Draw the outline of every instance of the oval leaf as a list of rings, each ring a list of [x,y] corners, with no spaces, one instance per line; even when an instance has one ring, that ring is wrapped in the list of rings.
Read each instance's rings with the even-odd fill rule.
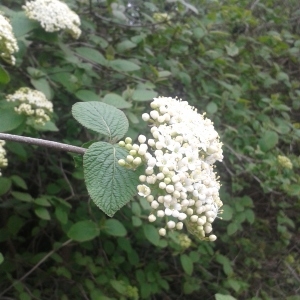
[[[182,254],[180,257],[181,264],[186,274],[191,275],[192,275],[193,269],[193,263],[189,256],[185,254]]]
[[[106,220],[105,225],[105,232],[110,235],[115,236],[122,237],[126,236],[127,232],[123,224],[119,221],[115,219],[108,219],[110,220]]]
[[[111,217],[123,206],[128,202],[136,192],[136,188],[139,183],[138,172],[121,167],[118,163],[118,160],[125,157],[128,153],[127,151],[119,146],[103,142],[96,142],[90,146],[84,155],[83,160],[85,182],[90,196],[97,206],[104,212]]]
[[[86,102],[91,101],[100,101],[100,100],[99,96],[92,91],[88,90],[80,90],[76,92],[75,96],[79,99]]]
[[[119,109],[131,108],[131,104],[125,101],[124,98],[118,95],[113,93],[108,93],[110,94],[106,94],[103,99],[103,102],[113,106]]]
[[[237,299],[229,295],[217,294],[215,294],[215,299],[218,300],[235,300]]]
[[[79,242],[83,242],[91,240],[98,236],[100,232],[99,228],[97,227],[96,223],[90,220],[85,220],[87,221],[80,221],[72,225],[67,234],[69,238]]]
[[[222,220],[228,221],[232,219],[233,211],[231,207],[228,205],[226,204],[222,206],[222,208],[223,212],[221,218],[222,216]]]
[[[93,102],[79,102],[74,104],[72,108],[72,113],[75,119],[84,126],[97,132],[103,134],[107,136],[111,139],[119,139],[123,137],[127,131],[129,124],[127,119],[124,113],[114,107],[104,103],[91,101]]]
[[[12,130],[20,126],[26,119],[25,115],[20,115],[16,113],[13,109],[1,109],[0,112],[0,132],[7,132]]]
[[[143,227],[143,229],[145,236],[149,242],[156,246],[160,243],[159,242],[160,237],[158,231],[156,227],[150,224],[145,224]]]
[[[270,150],[276,146],[278,142],[278,134],[274,131],[269,130],[268,132],[267,130],[259,141],[258,143],[262,151],[266,152]]]
[[[8,192],[11,187],[12,182],[11,179],[8,178],[0,177],[0,196]]]
[[[76,48],[76,50],[75,50],[81,57],[85,59],[102,65],[106,65],[106,60],[102,54],[98,51],[92,48],[84,47],[79,47],[81,48]]]
[[[10,81],[10,77],[6,70],[0,65],[0,83],[2,84],[6,84]]]
[[[127,60],[118,59],[110,61],[110,67],[117,71],[129,72],[139,70],[140,68],[138,65],[132,62]]]
[[[149,101],[153,99],[153,98],[157,96],[157,92],[153,91],[145,90],[135,90],[132,96],[132,99],[136,101]]]
[[[41,219],[44,220],[51,220],[51,217],[48,210],[46,208],[42,207],[38,207],[34,209],[35,214]]]

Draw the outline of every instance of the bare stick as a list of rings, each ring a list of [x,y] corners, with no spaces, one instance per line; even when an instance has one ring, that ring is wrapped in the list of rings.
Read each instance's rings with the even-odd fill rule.
[[[75,153],[84,155],[83,154],[85,153],[86,149],[84,148],[70,145],[51,141],[47,140],[40,139],[21,136],[15,135],[10,134],[0,133],[0,140],[5,140],[17,142],[30,144],[40,146],[52,148],[57,150]]]
[[[8,291],[15,285],[19,282],[23,281],[26,278],[33,272],[44,262],[53,254],[58,250],[65,246],[69,244],[74,240],[70,239],[69,239],[56,249],[55,249],[51,251],[46,255],[35,265],[24,275],[19,279],[15,281],[6,289],[2,292],[1,292],[0,296],[4,295],[7,291]]]

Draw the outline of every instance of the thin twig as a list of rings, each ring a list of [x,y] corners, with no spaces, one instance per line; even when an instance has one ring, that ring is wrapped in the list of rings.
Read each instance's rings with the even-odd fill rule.
[[[255,6],[261,1],[259,0],[255,0],[252,4],[250,8],[250,10],[254,10]]]
[[[57,150],[75,153],[84,155],[83,154],[85,153],[86,149],[84,148],[70,145],[51,141],[47,140],[40,139],[21,136],[15,135],[10,134],[0,133],[0,140],[5,140],[17,142],[30,144],[40,146],[52,148]]]
[[[31,269],[19,279],[15,281],[6,289],[0,294],[0,298],[2,296],[18,283],[22,281],[26,278],[33,272],[43,263],[53,254],[58,250],[67,245],[73,241],[74,240],[70,239],[65,242],[58,248],[51,251],[46,255]]]

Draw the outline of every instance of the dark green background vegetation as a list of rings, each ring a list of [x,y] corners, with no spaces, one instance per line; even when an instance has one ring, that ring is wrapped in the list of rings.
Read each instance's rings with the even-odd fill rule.
[[[81,18],[83,32],[79,40],[74,40],[64,33],[47,33],[35,22],[27,20],[21,8],[23,1],[1,1],[0,8],[11,20],[20,48],[15,66],[4,66],[11,78],[10,82],[0,86],[0,131],[58,141],[80,146],[84,143],[102,138],[83,128],[71,116],[71,106],[78,101],[103,101],[122,109],[130,121],[129,137],[136,138],[139,133],[146,132],[146,126],[141,119],[141,113],[148,110],[148,100],[157,95],[178,97],[188,101],[213,120],[224,144],[224,160],[217,168],[222,184],[220,196],[224,204],[223,220],[215,220],[214,227],[218,240],[214,243],[200,242],[191,236],[192,243],[189,248],[182,247],[178,233],[160,239],[154,226],[147,221],[148,205],[141,199],[135,198],[110,219],[91,202],[86,191],[79,157],[74,157],[79,166],[75,168],[73,155],[47,149],[7,142],[9,164],[0,180],[0,248],[3,258],[0,267],[0,299],[90,299],[94,300],[123,299],[214,299],[216,293],[229,294],[237,299],[276,299],[299,300],[300,288],[300,17],[299,0],[243,0],[144,1],[123,2],[114,0],[100,1],[68,0],[68,4]],[[54,124],[43,130],[29,128],[22,123],[7,129],[1,121],[8,108],[4,96],[23,86],[28,86],[42,91],[54,102]],[[284,168],[278,161],[278,155],[287,156],[293,164],[293,169]],[[165,20],[154,13],[167,13],[171,20]]]

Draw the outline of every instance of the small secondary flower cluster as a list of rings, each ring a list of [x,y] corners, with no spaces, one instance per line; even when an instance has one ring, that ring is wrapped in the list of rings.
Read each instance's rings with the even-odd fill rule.
[[[0,141],[0,167],[1,168],[8,166],[8,162],[6,158],[6,150],[2,147],[5,145],[5,141],[1,140]],[[0,170],[0,176],[2,175],[1,170],[1,169]]]
[[[130,168],[135,168],[144,162],[146,165],[145,175],[139,177],[142,184],[137,187],[139,195],[145,197],[153,210],[148,219],[153,222],[159,217],[167,217],[166,227],[159,229],[159,234],[163,236],[166,234],[166,229],[175,229],[182,230],[184,221],[190,232],[200,238],[212,241],[216,240],[216,236],[211,234],[213,222],[217,216],[220,208],[223,204],[219,197],[219,191],[220,185],[212,166],[217,160],[221,161],[223,157],[222,152],[222,143],[220,143],[218,134],[215,130],[212,122],[203,115],[198,114],[196,109],[190,106],[187,102],[167,97],[158,97],[151,103],[152,111],[148,114],[142,114],[143,120],[152,124],[151,130],[152,138],[148,139],[141,134],[138,138],[140,145],[132,143],[131,139],[127,138],[119,143],[129,151],[129,156],[119,161],[120,165]]]
[[[288,157],[284,156],[278,155],[277,159],[279,164],[284,168],[288,169],[292,169],[293,167],[293,165],[291,161]]]
[[[6,18],[0,13],[0,56],[7,62],[12,65],[16,64],[15,63],[15,58],[13,54],[19,50],[16,39],[13,33],[12,27],[7,18]]]
[[[8,102],[16,102],[20,106],[15,107],[15,111],[19,114],[24,114],[30,117],[29,124],[32,123],[40,125],[44,125],[50,119],[49,115],[53,112],[53,105],[45,96],[42,92],[25,87],[18,89],[14,94],[5,96]]]
[[[81,34],[81,31],[79,27],[81,23],[78,15],[74,12],[64,3],[58,0],[36,0],[34,1],[26,2],[26,5],[22,6],[25,12],[29,19],[37,20],[41,25],[47,32],[55,32],[60,30],[64,30],[71,34],[73,38],[78,39]]]

